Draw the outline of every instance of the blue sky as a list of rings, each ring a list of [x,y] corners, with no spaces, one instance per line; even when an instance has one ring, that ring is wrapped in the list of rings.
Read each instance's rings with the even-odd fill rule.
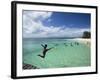
[[[76,13],[72,12],[74,13],[62,12],[54,12],[38,11],[31,11],[23,10],[23,37],[28,38],[44,37],[78,37],[82,36],[83,32],[86,31],[90,31],[90,27],[91,25],[90,26],[91,22],[90,24],[91,15],[86,13]]]
[[[49,26],[47,25],[52,26],[50,25],[56,26],[60,26],[65,25],[65,27],[70,26],[68,27],[72,27],[76,28],[74,27],[79,28],[90,28],[90,14],[87,14],[83,13],[85,14],[79,13],[68,13],[62,12],[64,13],[60,12],[54,12],[50,18],[51,19],[49,23],[46,19],[44,22],[44,25]]]

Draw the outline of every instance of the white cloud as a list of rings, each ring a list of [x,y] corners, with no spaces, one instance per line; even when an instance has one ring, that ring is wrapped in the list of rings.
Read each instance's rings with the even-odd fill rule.
[[[39,29],[43,26],[42,21],[48,18],[52,15],[52,12],[44,12],[30,11],[23,11],[23,28],[25,33],[31,33]]]
[[[45,12],[31,11],[23,11],[23,37],[29,38],[36,37],[74,37],[81,36],[84,30],[85,31],[89,31],[89,29],[85,29],[84,27],[84,29],[76,28],[69,28],[69,25],[68,27],[62,26],[44,26],[43,21],[44,20],[51,20],[50,17],[51,17],[53,13],[51,12]]]
[[[52,12],[48,12],[44,11],[46,12],[38,11],[29,11],[25,10],[27,11],[23,11],[23,15],[30,18],[34,20],[43,20],[49,18],[52,14]]]

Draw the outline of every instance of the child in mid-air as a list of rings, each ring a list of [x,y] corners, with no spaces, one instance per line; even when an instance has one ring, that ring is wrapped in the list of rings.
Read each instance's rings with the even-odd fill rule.
[[[42,54],[44,55],[39,55],[41,54],[37,55],[43,58],[45,58],[45,56],[48,50],[50,50],[54,47],[47,49],[47,44],[43,45],[42,43],[41,45],[43,48],[43,53]]]

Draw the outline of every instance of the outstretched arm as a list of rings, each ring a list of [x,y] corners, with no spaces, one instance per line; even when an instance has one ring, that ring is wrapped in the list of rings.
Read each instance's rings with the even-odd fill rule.
[[[45,47],[43,46],[45,45],[41,44],[42,47]]]
[[[52,47],[46,50],[50,50],[55,47]]]

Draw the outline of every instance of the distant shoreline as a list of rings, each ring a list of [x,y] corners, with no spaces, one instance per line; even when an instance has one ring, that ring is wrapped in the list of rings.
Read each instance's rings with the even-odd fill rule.
[[[74,40],[87,45],[87,46],[91,46],[91,39],[89,38],[74,38],[76,39],[72,39]]]
[[[22,38],[25,39],[76,39],[78,37],[41,37],[39,38]]]

